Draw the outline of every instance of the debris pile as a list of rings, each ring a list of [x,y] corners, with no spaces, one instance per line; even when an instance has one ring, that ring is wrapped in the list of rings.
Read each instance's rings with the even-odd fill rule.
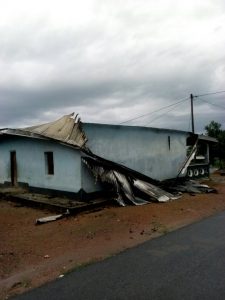
[[[183,181],[176,182],[169,187],[170,190],[174,192],[189,193],[193,194],[198,193],[196,194],[203,193],[217,193],[217,190],[208,186],[209,185],[199,183],[198,181],[194,180],[181,180]]]
[[[147,204],[153,201],[160,202],[166,202],[170,200],[174,200],[180,198],[182,193],[214,193],[218,192],[214,188],[210,188],[208,185],[199,183],[198,181],[179,178],[173,181],[160,182],[128,168],[118,164],[93,155],[92,157],[83,157],[82,160],[88,167],[94,175],[96,181],[110,184],[111,187],[114,194],[114,199],[122,206],[126,206],[127,204],[142,205]]]
[[[83,157],[82,160],[89,168],[92,172],[96,180],[105,183],[109,183],[113,189],[115,195],[114,199],[122,206],[131,203],[135,205],[141,205],[146,204],[152,201],[165,202],[179,198],[179,197],[165,191],[154,184],[150,182],[158,182],[154,180],[137,172],[110,161],[102,160],[104,159],[94,156],[96,157]],[[142,178],[145,177],[145,180]]]

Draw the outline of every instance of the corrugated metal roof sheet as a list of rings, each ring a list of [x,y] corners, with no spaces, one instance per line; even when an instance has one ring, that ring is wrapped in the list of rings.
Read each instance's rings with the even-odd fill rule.
[[[65,143],[81,147],[85,147],[84,146],[87,141],[87,137],[82,129],[80,118],[79,119],[77,114],[74,118],[74,113],[68,115],[67,115],[66,115],[59,119],[55,121],[47,123],[40,125],[24,128],[21,130],[28,132],[34,133],[43,136],[47,137],[64,142]]]
[[[217,139],[210,136],[203,135],[199,134],[201,135],[198,135],[198,139],[201,140],[203,140],[209,142],[218,143],[218,140]]]

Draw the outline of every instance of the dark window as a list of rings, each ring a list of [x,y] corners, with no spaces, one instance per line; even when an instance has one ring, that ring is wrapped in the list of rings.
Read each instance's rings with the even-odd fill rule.
[[[52,175],[54,174],[54,167],[53,152],[45,152],[45,158],[46,172],[47,174]]]
[[[169,151],[171,147],[171,143],[170,136],[168,136],[168,143]]]

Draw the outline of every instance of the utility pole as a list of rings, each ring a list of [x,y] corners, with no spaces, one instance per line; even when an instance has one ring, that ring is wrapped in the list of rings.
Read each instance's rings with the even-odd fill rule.
[[[193,134],[195,130],[194,127],[194,119],[193,104],[193,98],[194,98],[193,94],[190,94],[191,106],[191,118],[192,128],[192,132]]]

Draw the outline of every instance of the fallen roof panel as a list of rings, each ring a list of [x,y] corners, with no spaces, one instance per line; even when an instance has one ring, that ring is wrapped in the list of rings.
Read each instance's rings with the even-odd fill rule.
[[[71,114],[67,115],[66,115],[59,119],[55,121],[35,126],[23,128],[22,131],[34,133],[47,137],[67,143],[73,145],[81,147],[81,148],[84,147],[86,142],[87,142],[87,138],[83,130],[82,129],[81,121],[77,114],[74,118],[74,113]]]

